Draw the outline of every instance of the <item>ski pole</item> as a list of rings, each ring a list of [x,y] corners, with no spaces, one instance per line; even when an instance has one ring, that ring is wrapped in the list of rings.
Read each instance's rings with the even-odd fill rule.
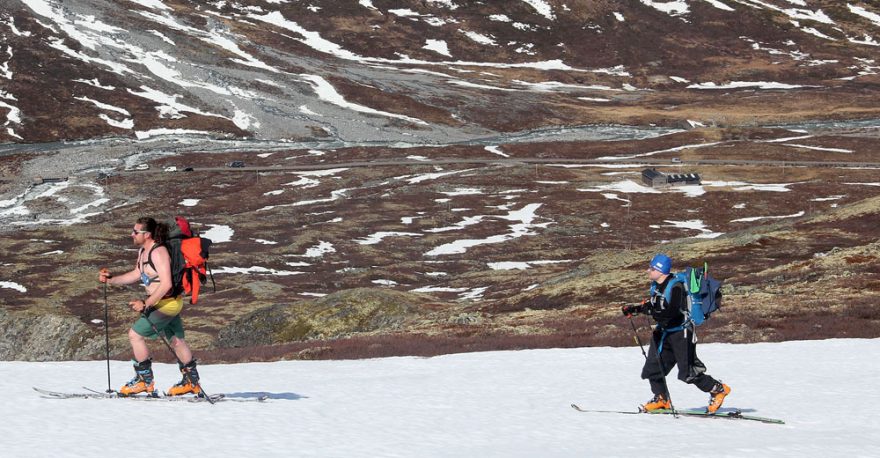
[[[655,354],[658,366],[661,372],[661,379],[663,383],[667,398],[670,404],[670,409],[674,417],[678,419],[678,415],[674,407],[670,392],[666,378],[666,371],[660,356],[659,348],[659,344],[655,346]],[[665,337],[665,335],[661,337],[661,339]],[[662,339],[660,343],[662,344]]]
[[[147,314],[143,310],[140,315],[145,318],[150,325],[152,330],[156,333],[159,338],[172,354],[177,362],[182,367],[184,365],[177,355],[176,353],[167,340],[159,331],[156,326],[149,318]],[[215,402],[207,393],[206,394],[198,381],[196,385],[199,389],[200,395],[203,395],[208,402],[213,405]]]
[[[646,360],[648,359],[641,340],[639,337],[636,326],[635,325],[631,315],[628,315],[629,320],[631,324],[632,328],[634,332],[634,337],[641,350],[642,353]]]
[[[109,347],[108,310],[107,289],[107,285],[106,280],[103,284],[104,312],[105,347],[107,370],[107,379],[108,387],[106,393],[112,393],[113,391],[111,387],[110,360]]]
[[[657,363],[659,367],[666,396],[670,404],[670,409],[674,417],[678,417],[673,404],[666,379],[666,372],[659,353],[655,345],[655,354]],[[628,316],[633,330],[636,341],[639,345],[643,355],[647,362],[648,358],[642,343],[638,335],[637,329],[631,316]]]

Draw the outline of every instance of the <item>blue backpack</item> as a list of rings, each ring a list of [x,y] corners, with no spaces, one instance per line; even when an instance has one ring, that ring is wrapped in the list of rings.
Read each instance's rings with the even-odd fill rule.
[[[688,267],[685,271],[673,274],[673,278],[668,283],[663,295],[666,302],[670,303],[673,286],[681,284],[686,289],[688,306],[685,323],[690,322],[697,326],[701,325],[712,313],[720,308],[722,296],[721,287],[722,282],[711,277],[708,273],[708,264],[704,263],[703,268],[696,268]],[[653,295],[656,284],[651,284],[651,294]]]

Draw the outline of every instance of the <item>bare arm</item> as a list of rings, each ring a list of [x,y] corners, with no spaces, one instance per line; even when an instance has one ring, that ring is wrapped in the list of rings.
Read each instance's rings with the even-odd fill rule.
[[[135,283],[140,279],[140,275],[137,269],[134,269],[130,271],[123,274],[117,275],[112,275],[107,278],[107,283],[117,285],[123,285]]]
[[[115,285],[123,285],[137,282],[140,278],[139,270],[136,268],[122,274],[114,275],[106,268],[102,268],[99,272],[99,281],[103,283],[104,282]]]

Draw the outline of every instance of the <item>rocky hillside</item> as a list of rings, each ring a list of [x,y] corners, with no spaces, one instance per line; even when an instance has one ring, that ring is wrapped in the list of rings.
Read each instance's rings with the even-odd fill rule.
[[[268,140],[421,141],[441,143],[547,126],[610,123],[681,126],[689,120],[704,123],[774,123],[822,117],[876,117],[877,50],[880,45],[880,7],[863,2],[768,0],[589,1],[551,0],[476,1],[290,0],[195,1],[182,0],[6,0],[0,16],[0,108],[6,115],[0,142],[42,142],[103,137],[148,138],[172,131]]]
[[[658,250],[672,254],[678,267],[708,261],[716,277],[725,280],[725,307],[700,332],[704,341],[754,342],[812,338],[880,336],[878,246],[880,199],[877,96],[880,7],[864,2],[771,0],[635,1],[358,1],[6,0],[0,15],[0,251],[0,359],[103,358],[104,306],[108,308],[112,354],[128,359],[127,328],[135,318],[124,305],[142,292],[136,287],[99,288],[96,269],[131,270],[135,254],[128,234],[136,217],[184,214],[213,244],[211,264],[217,286],[184,311],[188,339],[205,361],[229,361],[283,358],[340,358],[547,346],[630,345],[633,331],[618,309],[646,295],[646,261]],[[699,173],[700,185],[655,189],[641,180],[645,167],[669,174]]]

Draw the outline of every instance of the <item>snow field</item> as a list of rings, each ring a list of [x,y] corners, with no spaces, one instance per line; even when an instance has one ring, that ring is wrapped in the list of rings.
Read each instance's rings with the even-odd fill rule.
[[[586,408],[630,410],[651,397],[647,383],[638,378],[643,358],[637,347],[534,350],[457,354],[431,358],[406,357],[347,361],[295,361],[200,366],[206,391],[234,397],[251,397],[266,393],[272,398],[264,403],[199,404],[118,400],[58,400],[41,398],[30,386],[77,392],[83,384],[100,390],[106,387],[106,362],[0,362],[0,410],[5,414],[0,426],[5,456],[50,457],[110,456],[149,457],[167,453],[196,453],[200,456],[433,457],[488,456],[496,457],[573,456],[625,457],[644,454],[683,457],[705,457],[711,449],[713,457],[880,457],[880,420],[872,413],[880,394],[871,387],[880,374],[880,366],[874,357],[880,350],[880,340],[843,339],[743,345],[701,344],[698,350],[710,374],[727,382],[734,390],[724,405],[757,415],[785,419],[785,426],[735,420],[579,413],[568,407],[572,401]],[[672,378],[671,392],[677,408],[703,407],[709,396]],[[157,386],[166,389],[180,377],[174,365],[155,364]],[[111,361],[114,389],[129,379],[132,371],[129,362]]]

